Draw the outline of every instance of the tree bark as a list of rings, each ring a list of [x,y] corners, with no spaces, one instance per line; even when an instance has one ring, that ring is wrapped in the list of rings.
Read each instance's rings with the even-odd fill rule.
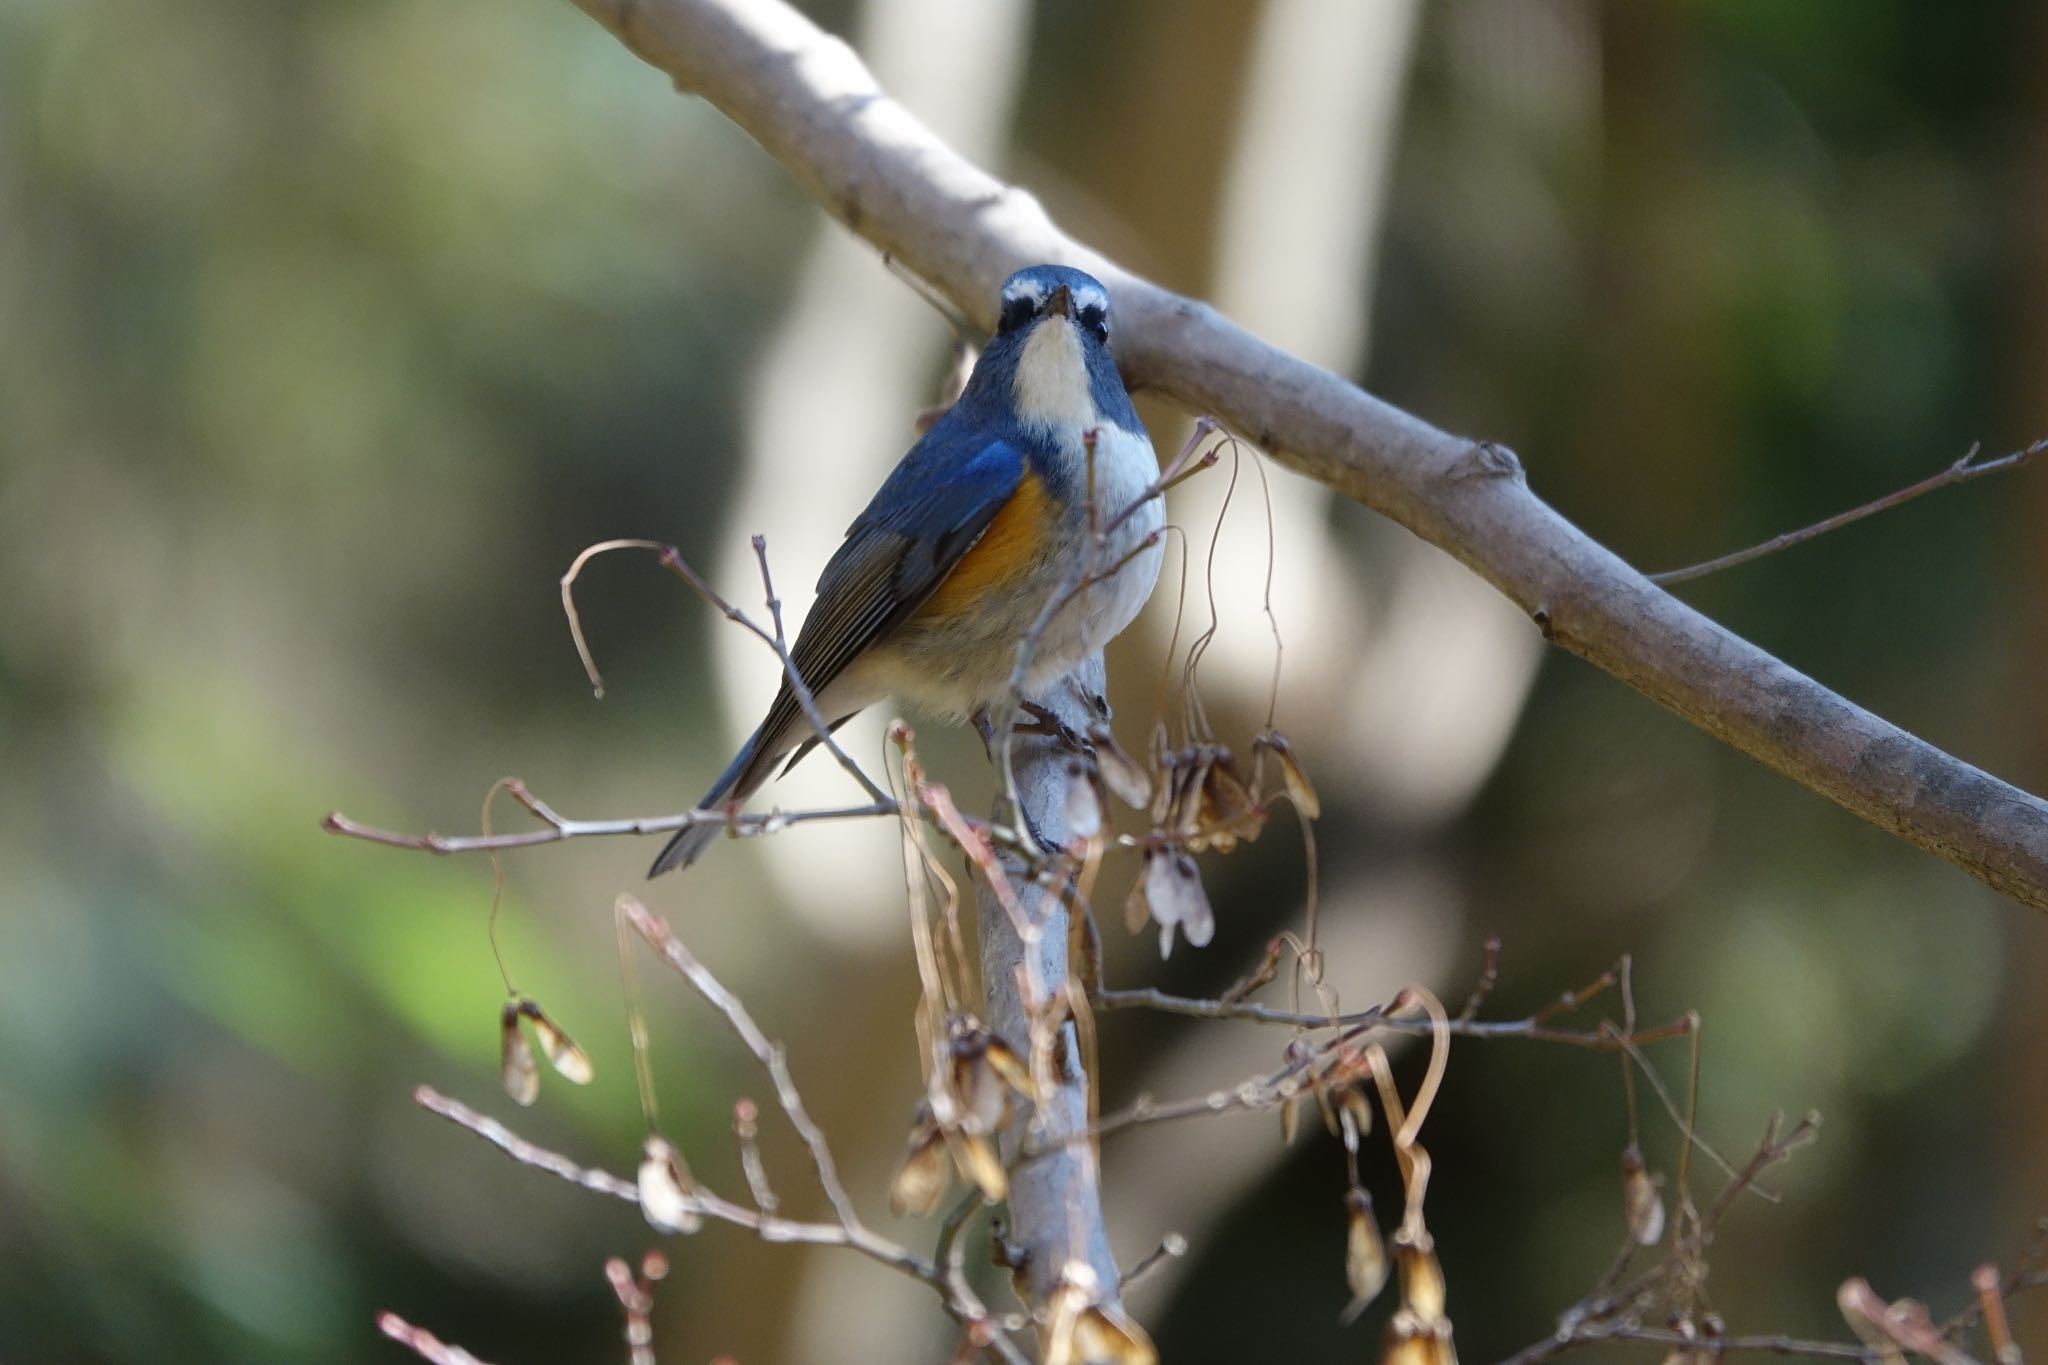
[[[1010,1240],[1025,1255],[1022,1267],[1029,1302],[1043,1305],[1058,1286],[1067,1261],[1078,1258],[1093,1270],[1105,1305],[1116,1305],[1119,1275],[1103,1217],[1099,1175],[1092,1142],[1060,1140],[1086,1132],[1090,1125],[1089,1076],[1083,1064],[1075,1025],[1069,1021],[1058,1031],[1053,1069],[1059,1085],[1036,1106],[1040,1130],[1028,1135],[1031,1144],[1048,1152],[1013,1169],[1009,1191]],[[1022,1055],[1030,1045],[1030,1020],[1021,989],[1027,961],[1050,998],[1059,998],[1069,974],[1068,945],[1069,915],[1057,890],[1032,883],[1020,859],[1004,857],[1004,866],[1029,921],[1039,928],[1036,942],[1025,944],[1008,914],[985,881],[978,885],[978,917],[987,1024]],[[1063,846],[1070,834],[1066,798],[1069,754],[1055,736],[1019,732],[1011,737],[1011,757],[1021,814],[1037,837],[1052,847]],[[1083,708],[1080,697],[1104,695],[1105,672],[1100,654],[1034,701],[1055,714],[1076,733],[1084,733],[1092,717]],[[1005,1157],[1014,1157],[1027,1138],[1022,1112],[1005,1138]]]

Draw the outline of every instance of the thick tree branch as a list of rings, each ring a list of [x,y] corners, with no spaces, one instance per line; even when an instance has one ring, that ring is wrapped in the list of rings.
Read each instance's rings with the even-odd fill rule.
[[[1073,1022],[1064,1022],[1052,1038],[1051,1091],[1040,1096],[1035,1115],[1037,1131],[1027,1134],[1021,1118],[1004,1145],[1013,1159],[1026,1145],[1053,1149],[1052,1157],[1016,1168],[1009,1179],[1012,1235],[1027,1257],[1021,1269],[1034,1305],[1049,1301],[1070,1261],[1090,1267],[1109,1307],[1114,1305],[1120,1278],[1103,1215],[1093,1144],[1068,1140],[1090,1129],[1089,1075]],[[1035,934],[1026,938],[989,878],[978,879],[982,975],[990,1027],[1021,1051],[1032,1041],[1034,1025],[1050,1017],[1044,1002],[1062,1000],[1068,978],[1068,912],[1059,891],[1033,882],[1023,859],[1013,853],[1002,860],[1017,903]],[[1068,837],[1067,767],[1071,757],[1055,734],[1012,732],[1009,754],[1020,820],[1047,849],[1063,847]],[[1105,682],[1100,655],[1035,700],[1078,733],[1093,719],[1081,702],[1082,693],[1100,696]],[[1036,1016],[1028,993],[1044,992]]]
[[[1060,232],[1033,198],[967,163],[882,92],[853,53],[779,0],[576,0],[640,56],[736,121],[848,227],[914,270],[979,324],[989,325],[996,284],[1014,267],[1045,260],[1073,262],[1106,278],[1117,298],[1120,361],[1134,385],[1151,387],[1194,412],[1213,413],[1287,466],[1381,512],[1457,558],[1525,610],[1549,638],[1780,773],[2032,906],[2048,910],[2048,804],[1936,749],[1847,701],[1669,596],[1534,496],[1509,450],[1446,434],[1329,373],[1268,346],[1206,307],[1137,278]]]

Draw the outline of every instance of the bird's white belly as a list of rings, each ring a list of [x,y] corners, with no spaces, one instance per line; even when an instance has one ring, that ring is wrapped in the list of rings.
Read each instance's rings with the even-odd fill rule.
[[[1107,535],[1105,545],[1093,555],[1087,577],[1097,580],[1084,589],[1073,620],[1065,625],[1069,637],[1061,641],[1066,671],[1109,643],[1134,620],[1155,587],[1164,549],[1154,537],[1164,525],[1163,499],[1155,496],[1133,511]],[[1095,458],[1096,526],[1108,526],[1149,490],[1159,473],[1154,451],[1146,437],[1106,424],[1098,433]],[[1076,551],[1085,556],[1090,552],[1085,537]]]

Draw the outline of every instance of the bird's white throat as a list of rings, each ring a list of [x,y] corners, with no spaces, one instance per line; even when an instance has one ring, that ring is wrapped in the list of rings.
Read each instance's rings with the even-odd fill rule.
[[[1035,327],[1021,350],[1013,383],[1016,416],[1026,425],[1041,428],[1056,438],[1071,438],[1099,423],[1080,337],[1075,326],[1063,318],[1051,318]]]

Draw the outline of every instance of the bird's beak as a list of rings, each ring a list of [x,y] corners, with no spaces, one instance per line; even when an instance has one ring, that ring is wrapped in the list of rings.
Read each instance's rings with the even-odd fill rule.
[[[1047,314],[1065,317],[1070,315],[1071,299],[1069,288],[1065,285],[1060,285],[1049,295],[1043,307]]]

